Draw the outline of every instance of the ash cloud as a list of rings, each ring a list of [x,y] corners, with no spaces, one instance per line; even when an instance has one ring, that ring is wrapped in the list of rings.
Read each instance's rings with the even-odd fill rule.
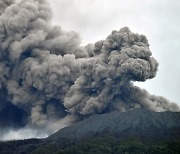
[[[0,116],[0,129],[9,128],[9,129],[30,128],[46,131],[49,134],[62,127],[68,125],[93,114],[111,112],[115,110],[120,111],[126,111],[138,108],[145,108],[156,111],[180,111],[179,106],[162,97],[151,95],[148,92],[133,85],[133,81],[145,81],[152,78],[156,75],[158,64],[156,60],[152,57],[148,42],[144,35],[134,34],[126,26],[118,31],[114,31],[104,40],[99,41],[94,44],[89,44],[86,46],[80,46],[81,41],[78,33],[72,31],[68,32],[64,31],[61,27],[51,24],[52,12],[48,2],[44,0],[21,0],[19,3],[12,0],[4,1],[0,1]],[[16,116],[16,120],[12,119]]]

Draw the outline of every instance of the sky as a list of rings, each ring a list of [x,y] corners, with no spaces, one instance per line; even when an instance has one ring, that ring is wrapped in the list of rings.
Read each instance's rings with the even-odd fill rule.
[[[126,26],[129,27],[132,32],[146,35],[149,41],[151,51],[153,55],[159,63],[158,71],[156,77],[152,79],[142,83],[134,83],[139,86],[146,89],[152,94],[163,96],[170,100],[170,101],[175,102],[180,105],[180,97],[179,93],[180,85],[180,60],[179,62],[180,54],[180,28],[179,30],[180,22],[180,0],[135,0],[137,1],[129,0],[110,0],[105,2],[104,0],[49,0],[53,9],[54,16],[53,19],[53,23],[61,26],[62,29],[70,31],[73,30],[79,33],[81,37],[82,41],[82,45],[95,42],[106,38],[110,34],[112,30],[118,30],[121,28]]]

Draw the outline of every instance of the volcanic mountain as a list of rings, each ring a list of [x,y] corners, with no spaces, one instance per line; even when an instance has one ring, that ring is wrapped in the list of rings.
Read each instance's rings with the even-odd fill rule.
[[[76,142],[100,136],[105,136],[109,135],[117,138],[122,139],[130,137],[137,137],[143,140],[147,140],[151,141],[156,140],[175,140],[180,139],[180,112],[155,112],[144,109],[137,109],[132,111],[124,112],[115,112],[104,114],[100,114],[94,115],[86,119],[68,127],[62,129],[50,136],[44,140],[54,141],[66,139]]]
[[[113,150],[116,153],[122,153],[126,152],[135,153],[147,153],[145,152],[154,153],[176,153],[180,152],[180,112],[172,112],[168,111],[164,112],[156,112],[144,109],[136,109],[131,111],[125,112],[114,112],[103,114],[97,114],[90,117],[86,119],[64,128],[58,131],[47,138],[43,139],[34,139],[17,141],[1,142],[0,145],[0,153],[8,154],[19,153],[81,153],[93,153],[99,151],[103,153],[112,153]]]

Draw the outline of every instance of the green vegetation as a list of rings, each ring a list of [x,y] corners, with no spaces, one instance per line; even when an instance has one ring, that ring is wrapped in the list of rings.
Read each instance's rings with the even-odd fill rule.
[[[103,154],[152,154],[179,154],[180,152],[180,142],[176,143],[163,142],[153,143],[143,143],[142,141],[129,139],[123,142],[118,140],[114,138],[109,137],[107,138],[99,138],[83,142],[73,145],[66,147],[62,147],[61,145],[53,144],[49,144],[42,146],[33,152],[33,154],[53,154],[51,153],[58,154],[96,154],[94,153]]]
[[[75,144],[68,142],[67,140],[48,143],[40,140],[35,139],[16,141],[4,142],[0,142],[0,153],[5,154],[20,154],[18,153],[25,154],[31,154],[29,153],[36,154],[158,154],[180,154],[180,142],[166,142],[168,141],[154,142],[144,143],[142,140],[138,139],[134,139],[130,138],[123,141],[117,139],[113,137],[100,137],[102,138],[97,138],[89,140]]]
[[[1,141],[0,144],[0,154],[13,154],[24,153],[28,152],[28,153],[33,151],[35,148],[36,150],[38,143],[39,145],[41,140],[39,139],[29,139],[27,140],[21,140],[5,141]]]

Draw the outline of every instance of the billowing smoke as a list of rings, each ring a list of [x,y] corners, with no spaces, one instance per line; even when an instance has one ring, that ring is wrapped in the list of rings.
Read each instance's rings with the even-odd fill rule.
[[[132,33],[127,27],[123,28],[118,31],[114,31],[104,40],[99,41],[94,44],[89,44],[86,46],[80,46],[80,37],[75,31],[67,32],[62,30],[60,26],[55,26],[51,23],[52,13],[48,3],[44,0],[21,0],[19,3],[12,0],[1,0],[0,5],[0,128],[20,129],[21,128],[43,130],[49,134],[56,130],[74,122],[96,113],[104,113],[114,111],[124,111],[131,110],[135,108],[145,108],[156,111],[179,111],[179,107],[175,104],[170,102],[164,98],[151,95],[146,91],[139,88],[133,85],[133,81],[143,81],[155,77],[157,71],[158,63],[152,56],[146,36]]]

